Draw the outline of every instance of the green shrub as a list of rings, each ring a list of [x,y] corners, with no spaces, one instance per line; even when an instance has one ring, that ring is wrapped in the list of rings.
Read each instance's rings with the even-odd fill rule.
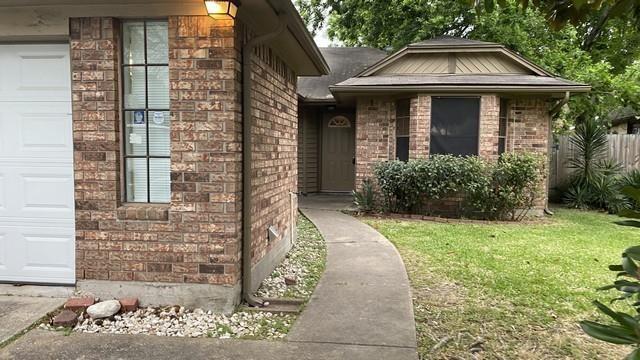
[[[514,220],[522,218],[528,210],[532,208],[536,199],[543,190],[540,185],[544,175],[544,163],[539,156],[528,154],[504,153],[496,164],[491,167],[486,179],[478,179],[470,183],[471,186],[464,189],[466,193],[466,201],[470,210],[478,212],[491,219],[510,219]]]
[[[411,190],[412,200],[411,207],[407,210],[414,211],[420,211],[422,206],[426,200],[439,200],[449,196],[455,195],[469,187],[476,181],[483,178],[483,174],[486,166],[478,157],[464,157],[448,155],[435,155],[426,160],[414,160],[407,163],[407,170],[405,175],[410,181],[409,185]]]
[[[413,212],[418,211],[422,203],[427,199],[436,200],[454,194],[464,188],[466,184],[479,176],[485,164],[476,157],[461,157],[449,155],[433,155],[429,159],[411,160],[407,162],[397,161],[388,161],[379,163],[375,168],[374,173],[381,192],[385,201],[386,209],[393,212]]]
[[[462,197],[463,211],[466,215],[494,219],[515,219],[532,207],[534,200],[540,189],[544,165],[539,157],[531,154],[504,154],[496,164],[487,162],[475,156],[465,157],[446,155],[433,155],[428,159],[412,160],[408,162],[390,161],[379,163],[376,167],[374,173],[385,204],[386,210],[394,212],[423,212],[422,205],[430,201],[455,196]],[[516,213],[521,208],[523,213]]]
[[[375,209],[375,192],[373,182],[369,179],[364,179],[361,190],[357,191],[353,191],[354,200],[354,204],[360,212],[365,213],[372,213]]]
[[[411,196],[410,181],[407,177],[408,169],[407,163],[395,160],[381,163],[375,167],[374,172],[377,182],[384,199],[384,205],[386,211],[399,212],[405,211],[413,205],[414,201]]]

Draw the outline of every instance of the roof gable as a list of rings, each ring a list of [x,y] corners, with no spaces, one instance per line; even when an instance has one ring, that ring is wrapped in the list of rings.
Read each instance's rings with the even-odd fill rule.
[[[451,74],[520,74],[544,76],[554,76],[518,54],[507,49],[499,44],[446,36],[443,36],[409,45],[366,69],[356,76],[387,75],[397,75],[408,74],[412,75]]]
[[[440,53],[429,52],[425,53],[407,53],[382,67],[370,75],[410,75],[445,74],[526,74],[530,75],[535,74],[532,70],[522,65],[505,55],[499,52],[456,52]]]

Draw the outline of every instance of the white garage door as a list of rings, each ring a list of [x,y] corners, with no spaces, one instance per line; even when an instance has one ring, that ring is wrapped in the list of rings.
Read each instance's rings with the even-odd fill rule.
[[[56,44],[31,44],[27,45],[0,45],[0,282],[73,284],[75,279],[73,156],[69,51],[68,45]]]

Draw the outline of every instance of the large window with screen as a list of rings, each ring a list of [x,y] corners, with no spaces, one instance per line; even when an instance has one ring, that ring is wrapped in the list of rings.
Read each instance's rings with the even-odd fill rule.
[[[430,154],[473,155],[478,155],[479,127],[480,103],[480,98],[476,97],[432,97],[431,112],[430,149]]]

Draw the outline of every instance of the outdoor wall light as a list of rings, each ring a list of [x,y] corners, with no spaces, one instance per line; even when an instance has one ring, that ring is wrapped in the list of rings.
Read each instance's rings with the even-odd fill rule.
[[[217,19],[235,19],[237,13],[238,7],[237,1],[231,0],[227,1],[217,0],[205,0],[204,2],[208,13],[212,18]]]

